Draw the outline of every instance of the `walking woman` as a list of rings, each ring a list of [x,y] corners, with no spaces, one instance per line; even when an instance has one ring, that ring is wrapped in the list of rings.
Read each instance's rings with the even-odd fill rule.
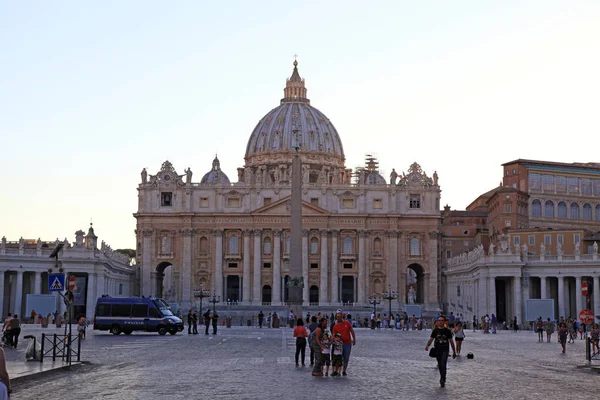
[[[554,332],[555,328],[555,326],[554,322],[552,322],[549,316],[545,325],[546,335],[547,342],[550,343],[551,341],[551,337]]]
[[[462,324],[461,322],[457,322],[454,327],[452,331],[455,337],[456,347],[456,352],[457,356],[460,356],[461,352],[462,343],[465,337],[465,335]]]
[[[297,319],[296,327],[294,328],[293,335],[296,339],[296,348],[295,357],[296,367],[299,367],[299,356],[301,353],[302,361],[302,368],[305,364],[306,338],[308,337],[308,333],[305,327],[304,328],[304,323],[302,317]]]
[[[558,338],[563,350],[562,349],[562,353],[565,353],[566,351],[567,336],[569,335],[569,330],[564,322],[563,322],[559,324],[558,334]]]

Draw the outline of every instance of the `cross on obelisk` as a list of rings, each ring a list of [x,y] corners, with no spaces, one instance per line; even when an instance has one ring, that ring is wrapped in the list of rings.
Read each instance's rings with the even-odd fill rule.
[[[292,162],[292,179],[291,202],[291,229],[290,252],[290,268],[289,270],[290,278],[288,282],[288,303],[296,318],[302,317],[303,292],[304,283],[302,276],[302,215],[302,188],[301,161],[299,155],[299,131],[295,130],[293,132],[296,140],[295,147],[295,151]]]

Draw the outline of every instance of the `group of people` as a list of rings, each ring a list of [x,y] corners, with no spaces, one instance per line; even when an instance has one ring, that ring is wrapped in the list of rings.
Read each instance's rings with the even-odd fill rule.
[[[4,324],[2,330],[3,334],[2,341],[4,345],[8,347],[12,347],[16,348],[18,344],[18,340],[21,332],[21,327],[19,319],[17,314],[11,315],[11,313],[8,313],[8,317],[5,319]]]
[[[558,328],[556,329],[558,340],[562,347],[562,353],[566,353],[566,343],[574,343],[577,338],[577,334],[579,331],[580,340],[584,339],[586,334],[587,328],[586,324],[581,324],[575,319],[569,318],[565,321],[564,317],[560,316],[558,323]],[[549,318],[544,322],[540,316],[538,319],[534,322],[538,337],[538,342],[544,342],[544,332],[546,342],[550,343],[552,335],[555,331],[556,323]],[[592,353],[595,354],[600,352],[599,346],[600,334],[599,323],[594,323],[590,332],[590,336],[592,348]]]
[[[332,370],[331,376],[347,376],[347,369],[352,348],[356,343],[356,335],[353,328],[350,315],[345,316],[340,308],[335,313],[335,322],[325,317],[309,316],[310,324],[306,327],[302,318],[297,319],[293,334],[296,339],[296,348],[295,357],[296,367],[305,366],[305,356],[307,341],[310,349],[310,364],[313,368],[312,376],[329,376],[330,366]]]
[[[219,316],[216,310],[210,311],[212,310],[208,309],[202,316],[204,320],[205,330],[205,335],[209,335],[209,328],[212,322],[212,333],[216,335],[218,326]],[[188,329],[188,334],[198,334],[198,329],[199,316],[197,311],[190,309],[187,315]]]

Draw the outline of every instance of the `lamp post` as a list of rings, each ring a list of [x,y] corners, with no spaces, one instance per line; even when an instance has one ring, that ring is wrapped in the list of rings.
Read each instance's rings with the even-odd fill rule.
[[[193,296],[200,299],[200,305],[199,312],[202,313],[202,299],[208,297],[210,297],[210,291],[208,290],[203,290],[202,286],[204,285],[200,284],[200,289],[197,289],[193,290]]]
[[[212,299],[208,302],[211,303],[213,304],[212,310],[214,314],[215,311],[215,307],[216,303],[220,302],[221,300],[221,296],[216,296],[216,293],[213,289],[213,292]]]
[[[369,304],[372,304],[374,308],[373,309],[374,319],[371,320],[372,325],[371,329],[374,329],[375,320],[377,316],[377,312],[376,309],[377,305],[381,303],[381,301],[382,301],[380,297],[378,299],[377,294],[378,293],[372,293],[374,294],[370,297],[368,299]]]
[[[391,306],[392,300],[394,300],[398,298],[398,294],[396,291],[392,291],[391,287],[391,283],[389,286],[389,290],[383,292],[383,299],[388,300],[389,302],[389,322],[390,322],[387,326],[392,327],[391,323],[392,319],[392,310]]]

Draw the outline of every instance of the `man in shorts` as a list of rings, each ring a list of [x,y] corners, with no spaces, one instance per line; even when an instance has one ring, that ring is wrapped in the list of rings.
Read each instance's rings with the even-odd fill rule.
[[[349,361],[351,350],[353,345],[356,345],[356,336],[351,323],[343,318],[343,314],[341,309],[336,310],[336,317],[337,321],[333,328],[332,333],[334,336],[338,333],[340,333],[342,338],[343,346],[342,357],[343,355],[343,367],[342,376],[347,376],[346,372]]]

